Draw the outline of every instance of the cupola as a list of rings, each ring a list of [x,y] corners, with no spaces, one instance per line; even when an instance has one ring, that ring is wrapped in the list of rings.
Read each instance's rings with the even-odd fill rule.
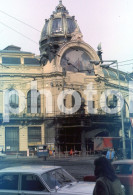
[[[81,33],[74,16],[70,16],[69,13],[64,5],[63,5],[61,0],[60,0],[58,5],[53,13],[50,17],[50,18],[45,20],[45,24],[42,30],[40,41],[40,52],[41,56],[46,54],[51,51],[51,47],[52,47],[52,51],[54,51],[58,49],[63,43],[70,41],[72,37],[72,32],[73,34],[75,30]]]

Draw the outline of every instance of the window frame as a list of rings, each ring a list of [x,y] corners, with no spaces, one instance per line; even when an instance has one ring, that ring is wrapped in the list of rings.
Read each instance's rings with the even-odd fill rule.
[[[33,90],[29,90],[27,93],[27,113],[28,113],[32,114],[31,109],[31,105],[32,107],[31,102],[31,91]],[[39,94],[37,98],[37,113],[35,114],[41,114],[41,95],[39,91],[38,90],[34,90],[38,93],[39,93]]]
[[[124,176],[124,175],[129,175],[130,176],[133,175],[133,165],[132,164],[129,164],[127,163],[127,164],[114,164],[113,166],[114,166],[115,172],[117,175]],[[129,169],[132,168],[132,171],[130,172],[127,171],[127,167],[126,166],[129,166]],[[119,168],[119,170],[116,169]],[[122,171],[122,169],[124,170]],[[125,166],[125,167],[124,167]],[[126,171],[125,170],[126,170]],[[127,171],[127,172],[126,171]]]
[[[33,193],[37,192],[42,193],[40,192],[44,193],[44,194],[49,192],[50,194],[50,191],[45,184],[42,179],[40,175],[33,173],[21,173],[20,176],[20,190],[22,193],[25,192],[35,192]],[[38,191],[32,190],[34,191],[28,190],[23,190],[22,187],[22,176],[24,176],[25,175],[31,175],[36,176],[41,184],[43,185],[44,189],[46,189],[46,191],[42,190],[44,191]]]
[[[9,101],[7,106],[9,106],[13,109],[19,109],[19,104],[20,104],[19,100],[20,102],[19,94],[17,90],[13,88],[9,88],[11,89],[8,89],[7,93],[7,97],[5,98],[8,98],[8,102]],[[13,92],[13,94],[11,94],[9,97],[9,93],[12,93]],[[15,95],[14,93],[15,92]]]
[[[64,32],[63,27],[63,22],[62,18],[58,17],[56,18],[54,18],[52,22],[51,30],[51,34],[62,34]],[[53,23],[56,21],[59,21],[60,19],[60,25],[61,23],[60,29],[53,29],[57,26]],[[57,23],[58,25],[58,22]],[[58,28],[59,28],[59,27],[58,26]]]
[[[0,191],[5,191],[3,192],[7,191],[12,192],[17,192],[18,193],[20,189],[20,174],[17,172],[14,173],[10,172],[1,172],[0,175],[7,175],[5,174],[12,175],[18,175],[18,182],[17,187],[18,185],[17,189],[0,189]]]
[[[66,19],[67,25],[68,34],[70,34],[74,32],[77,27],[77,26],[75,22],[72,18],[67,17]],[[74,23],[74,27],[73,25]],[[72,28],[73,28],[73,29],[72,30]]]
[[[28,126],[27,130],[28,130],[28,143],[39,142],[43,141],[42,140],[42,127],[40,126]],[[39,135],[39,139],[38,137],[38,140],[35,140],[33,134],[34,135],[38,136]],[[32,131],[32,135],[33,137],[32,138],[30,137],[31,135],[29,132]],[[40,131],[40,134],[36,134],[34,133],[38,131],[39,131]],[[39,128],[38,129],[38,130],[35,129]],[[33,140],[34,140],[34,141],[33,142]]]

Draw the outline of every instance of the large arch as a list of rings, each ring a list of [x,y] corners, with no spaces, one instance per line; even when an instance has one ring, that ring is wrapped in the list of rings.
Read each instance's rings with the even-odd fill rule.
[[[89,55],[91,61],[92,60],[98,61],[100,60],[96,52],[91,46],[86,43],[82,41],[76,42],[78,41],[71,41],[62,46],[61,48],[56,56],[55,61],[55,63],[57,71],[62,70],[62,67],[60,66],[61,62],[61,59],[63,55],[67,50],[71,48],[78,47],[85,50],[88,55]],[[94,69],[97,69],[98,66],[94,66]]]

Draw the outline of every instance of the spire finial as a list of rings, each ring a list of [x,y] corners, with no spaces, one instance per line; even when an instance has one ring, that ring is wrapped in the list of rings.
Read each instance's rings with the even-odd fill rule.
[[[56,8],[56,12],[54,13],[65,13],[69,14],[69,13],[66,9],[66,7],[62,4],[62,0],[59,0],[59,4]]]

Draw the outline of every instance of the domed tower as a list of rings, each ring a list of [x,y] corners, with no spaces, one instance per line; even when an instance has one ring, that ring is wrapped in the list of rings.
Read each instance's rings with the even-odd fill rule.
[[[64,5],[63,5],[61,0],[59,1],[59,5],[56,8],[56,9],[50,17],[50,18],[45,20],[45,24],[42,30],[40,41],[39,43],[40,47],[41,60],[41,64],[46,65],[46,64],[49,59],[50,63],[54,58],[60,48],[60,46],[67,42],[69,42],[72,38],[73,34],[75,31],[80,34],[81,34],[80,30],[78,26],[74,16],[70,16],[69,13]]]

